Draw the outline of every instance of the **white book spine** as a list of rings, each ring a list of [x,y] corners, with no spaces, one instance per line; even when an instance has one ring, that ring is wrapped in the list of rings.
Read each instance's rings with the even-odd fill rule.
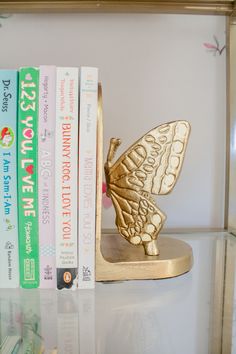
[[[57,68],[56,93],[56,138],[55,169],[56,173],[55,180],[55,211],[56,251],[57,283],[58,289],[69,288],[73,287],[77,280],[78,267],[77,260],[77,206],[78,158],[78,97],[79,73],[77,68]]]
[[[39,110],[38,133],[39,137],[38,142],[38,199],[39,221],[39,237],[40,259],[40,288],[55,288],[56,286],[55,242],[55,196],[54,192],[55,188],[55,168],[54,164],[55,160],[55,103],[56,95],[55,91],[56,87],[56,66],[40,66],[39,87]]]
[[[81,291],[81,294],[79,294],[78,301],[79,309],[78,307],[79,313],[79,353],[88,354],[96,354],[96,346],[95,323],[95,292],[92,290],[88,290],[86,291]]]
[[[57,322],[56,320],[57,328],[57,354],[63,353],[70,354],[78,353],[83,354],[79,350],[79,324],[78,301],[78,295],[74,292],[70,292],[66,297],[62,297],[60,293],[58,294],[57,299]]]
[[[97,136],[96,132],[97,128],[97,116],[98,94],[98,69],[90,67],[81,67],[80,88],[79,143],[79,189],[78,193],[79,199],[79,229],[78,233],[79,239],[78,254],[79,264],[79,268],[78,272],[79,276],[79,288],[83,289],[94,288],[95,284],[95,234],[96,196],[96,154]]]

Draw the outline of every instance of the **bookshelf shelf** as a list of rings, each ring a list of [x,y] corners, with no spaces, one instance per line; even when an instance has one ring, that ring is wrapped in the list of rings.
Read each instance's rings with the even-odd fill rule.
[[[83,13],[93,12],[94,13],[104,12],[113,13],[169,13],[204,14],[227,15],[231,15],[234,10],[235,2],[231,0],[224,0],[220,1],[210,0],[200,0],[194,1],[190,0],[180,1],[157,0],[151,1],[112,1],[108,0],[98,1],[84,1],[74,0],[54,1],[50,0],[42,1],[35,0],[29,1],[15,1],[10,0],[6,1],[1,1],[0,6],[0,11],[10,13],[22,12],[23,13],[30,12],[28,13],[37,12],[73,12],[75,11]]]
[[[225,331],[226,319],[222,318],[223,306],[228,306],[229,302],[224,302],[226,296],[230,295],[230,307],[225,310],[233,314],[233,303],[232,276],[236,273],[231,271],[235,264],[235,258],[232,253],[235,249],[235,239],[224,232],[212,233],[202,232],[197,235],[193,232],[186,235],[182,234],[176,235],[176,239],[182,239],[192,244],[196,264],[191,275],[162,282],[149,282],[145,281],[108,284],[99,283],[95,292],[86,291],[79,296],[76,292],[70,292],[68,297],[63,292],[37,290],[28,293],[20,288],[13,291],[5,290],[1,291],[0,302],[1,307],[0,311],[2,318],[7,318],[8,324],[12,324],[14,319],[13,315],[27,319],[28,313],[34,315],[33,319],[40,324],[40,316],[45,317],[42,326],[44,334],[52,353],[57,353],[55,346],[74,345],[74,353],[78,352],[78,345],[84,345],[84,351],[89,345],[89,353],[96,353],[96,343],[102,343],[103,347],[108,349],[107,353],[118,349],[117,343],[120,339],[122,334],[109,340],[111,324],[115,325],[119,319],[125,318],[124,326],[138,318],[149,332],[149,320],[154,319],[156,332],[160,330],[158,317],[160,312],[171,305],[170,311],[171,315],[176,311],[177,327],[185,330],[193,328],[192,323],[197,315],[191,311],[200,307],[200,313],[206,313],[202,302],[194,303],[195,299],[199,299],[203,291],[211,326],[211,331],[207,331],[209,323],[201,322],[199,315],[197,329],[204,330],[201,334],[210,333],[206,341],[215,353],[219,353],[222,346],[221,340],[231,341],[230,333]],[[225,228],[236,234],[236,157],[234,143],[235,139],[236,113],[235,97],[236,85],[236,71],[233,65],[236,61],[236,25],[234,27],[235,1],[148,1],[13,1],[0,1],[0,13],[69,13],[73,12],[90,13],[153,13],[227,15],[227,53],[228,57],[227,62],[227,146],[226,193]],[[102,157],[103,153],[102,144],[99,144],[99,166],[97,216],[97,266],[102,268],[104,260],[101,250],[101,211]],[[182,303],[184,311],[189,305],[189,323],[179,320],[179,316],[182,312]],[[78,337],[73,335],[79,327],[81,339],[85,338],[87,327],[91,341],[78,343]],[[129,352],[130,354],[137,349],[140,331],[133,331],[135,339]],[[112,269],[107,271],[108,276],[98,272],[97,280],[113,280]],[[172,317],[166,319],[165,315],[162,319],[170,333],[175,333],[170,326]],[[22,321],[17,328],[16,332],[22,333],[22,329],[27,330]],[[115,279],[125,279],[125,265],[122,271]],[[60,333],[69,333],[69,338],[60,337]],[[94,326],[96,318],[99,318],[95,335]],[[4,333],[5,327],[1,324],[0,332]],[[53,312],[52,317],[48,316],[48,309]],[[145,278],[143,274],[136,279]],[[104,311],[108,307],[111,312]],[[102,321],[102,329],[98,324]],[[104,266],[109,268],[109,262]],[[146,310],[150,315],[148,320]],[[128,345],[124,346],[124,353]],[[190,252],[188,257],[192,260]],[[84,313],[84,309],[90,309]],[[39,344],[42,351],[42,343]],[[33,330],[30,335],[34,336]],[[151,344],[147,341],[146,346]],[[193,273],[193,282],[191,277]]]
[[[225,228],[229,228],[230,231],[234,232],[236,228],[235,222],[236,218],[235,197],[235,176],[234,172],[235,164],[235,158],[231,149],[230,141],[232,142],[234,138],[234,132],[235,120],[233,112],[234,109],[233,104],[234,100],[233,95],[235,76],[228,73],[235,73],[231,66],[234,61],[234,50],[236,39],[234,21],[235,1],[187,1],[183,2],[177,1],[102,1],[19,1],[10,1],[0,1],[0,13],[48,13],[69,13],[73,12],[90,13],[151,13],[186,14],[227,15],[227,21],[228,59],[227,66],[228,74],[227,81],[227,94],[229,98],[227,104],[228,113],[227,122],[227,134],[228,144],[227,149],[226,194],[227,205],[225,213]],[[101,229],[101,216],[98,224],[99,226],[99,234]],[[228,216],[231,219],[228,226]],[[101,200],[99,200],[99,208],[100,208]],[[101,209],[97,212],[101,215]]]
[[[227,233],[212,233],[189,234],[176,237],[189,242],[194,251],[195,265],[191,272],[181,277],[159,281],[149,281],[145,280],[124,282],[98,283],[94,291],[58,291],[39,289],[32,291],[21,289],[12,290],[4,289],[0,291],[1,321],[1,340],[12,349],[17,340],[24,352],[35,353],[62,354],[66,353],[113,354],[127,353],[131,354],[142,353],[154,354],[158,352],[194,353],[225,353],[234,354],[235,344],[235,319],[236,312],[235,303],[236,239]],[[201,338],[200,342],[195,338]]]

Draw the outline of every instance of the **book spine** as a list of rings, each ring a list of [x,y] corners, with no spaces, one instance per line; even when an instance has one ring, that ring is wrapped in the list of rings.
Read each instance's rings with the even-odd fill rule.
[[[0,327],[0,353],[10,353],[7,351],[5,352],[1,345],[2,341],[3,343],[4,338],[7,338],[14,342],[14,340],[21,339],[21,324],[19,320],[21,313],[21,309],[19,301],[19,292],[15,290],[13,291],[8,291],[4,294],[1,294],[0,309],[1,316]]]
[[[79,288],[94,288],[95,284],[95,234],[96,196],[96,138],[97,124],[98,78],[98,69],[89,67],[81,67],[80,90],[80,124],[79,147],[79,190],[78,194],[79,202],[79,243],[78,250],[79,268],[78,272],[79,276]]]
[[[95,292],[92,290],[88,290],[86,291],[81,291],[78,298],[79,327],[79,352],[85,354],[96,354],[96,345],[95,322]]]
[[[17,145],[16,141],[17,133],[17,99],[18,73],[15,71],[0,70],[0,75],[0,257],[1,261],[0,274],[0,287],[6,288],[19,287],[18,250],[18,233],[17,210]]]
[[[20,353],[28,354],[45,353],[45,349],[43,345],[42,328],[40,309],[40,291],[28,291],[27,294],[24,292],[20,292],[20,297],[19,295],[18,302],[20,299],[21,317],[21,327],[22,343],[19,352]]]
[[[56,66],[40,66],[39,85],[39,99],[38,144],[38,197],[39,219],[39,236],[40,258],[40,288],[56,288],[56,272],[55,249],[55,221],[54,217],[55,205],[55,188],[54,184],[55,178],[55,140],[56,88]]]
[[[84,353],[79,350],[79,324],[78,301],[78,295],[74,292],[70,292],[66,297],[58,296],[57,309],[57,346],[58,354],[61,353]],[[87,340],[91,340],[87,338]]]
[[[20,69],[19,78],[19,101],[18,138],[18,202],[20,207],[18,209],[19,231],[19,244],[20,266],[20,285],[25,288],[37,288],[39,283],[38,226],[38,163],[37,159],[38,131],[38,96],[39,72],[37,68],[28,67]]]
[[[56,238],[56,257],[57,279],[57,289],[76,287],[78,269],[77,260],[77,197],[78,169],[77,165],[78,153],[78,81],[79,73],[77,68],[57,68],[56,99],[56,141],[55,164],[56,175],[55,178],[55,200],[56,198],[55,212],[56,224],[55,222]]]
[[[52,290],[47,290],[45,291],[40,291],[39,295],[40,297],[40,313],[41,331],[40,335],[42,336],[43,340],[43,345],[45,349],[44,354],[58,354],[53,351],[57,348],[57,328],[58,316],[57,299],[61,294],[56,291]]]

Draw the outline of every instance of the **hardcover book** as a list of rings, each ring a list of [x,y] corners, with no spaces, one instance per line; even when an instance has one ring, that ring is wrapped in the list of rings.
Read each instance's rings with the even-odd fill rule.
[[[56,84],[56,66],[40,66],[39,87],[39,110],[38,133],[39,140],[38,143],[38,194],[39,220],[39,226],[40,280],[40,288],[56,288],[56,272],[55,249],[55,221],[54,217],[55,205],[55,188],[54,184],[55,178],[55,122]]]
[[[17,134],[17,98],[18,76],[17,71],[11,70],[0,70],[0,156],[0,256],[1,260],[0,275],[0,287],[6,288],[19,287],[18,246],[17,198],[17,144],[16,140]]]
[[[19,226],[19,244],[20,266],[20,285],[25,288],[35,288],[39,286],[39,272],[38,227],[38,165],[37,157],[38,143],[38,92],[39,71],[36,67],[20,68],[19,79],[19,109],[18,138],[18,202],[20,207],[18,208]]]
[[[79,229],[78,233],[79,237],[78,255],[79,265],[79,288],[93,288],[95,285],[95,241],[96,189],[96,173],[97,119],[98,93],[98,69],[90,67],[81,67],[80,90],[80,105],[79,154],[79,189],[78,193],[79,205]]]
[[[56,224],[55,222],[56,238],[56,257],[57,279],[57,289],[76,287],[78,270],[77,257],[77,203],[78,163],[77,164],[78,156],[78,81],[79,73],[77,68],[57,68],[56,99],[56,141],[55,164],[55,169],[57,172],[55,178],[55,200],[56,198],[55,212]]]

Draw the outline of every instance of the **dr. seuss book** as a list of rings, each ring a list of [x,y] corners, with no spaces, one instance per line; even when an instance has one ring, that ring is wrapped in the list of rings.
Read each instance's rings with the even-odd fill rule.
[[[56,256],[57,278],[57,289],[76,287],[78,270],[77,259],[77,187],[78,169],[77,165],[78,155],[78,80],[79,74],[77,68],[57,68],[56,99],[56,135],[55,168],[56,172],[55,181],[55,198],[56,202],[55,209],[55,217],[56,221],[55,225],[56,237]]]
[[[96,199],[96,150],[97,118],[98,92],[98,69],[90,67],[81,67],[80,90],[79,141],[79,189],[78,193],[79,199],[79,228],[78,232],[79,238],[78,254],[79,268],[78,275],[79,273],[79,288],[93,288],[95,284],[95,229]]]
[[[17,145],[16,141],[17,129],[17,99],[18,73],[13,70],[0,70],[0,257],[1,261],[0,274],[0,287],[6,288],[19,286],[18,253],[18,234],[17,211]]]
[[[18,125],[18,200],[19,206],[18,210],[19,224],[19,238],[20,272],[20,285],[25,288],[33,288],[38,287],[39,283],[38,226],[38,163],[37,159],[38,141],[38,90],[39,72],[37,68],[21,68],[19,74],[19,92]]]
[[[2,294],[0,304],[0,312],[1,316],[0,325],[0,353],[5,354],[9,353],[13,354],[19,353],[19,348],[21,344],[22,340],[21,315],[22,310],[19,301],[19,291],[8,291]]]
[[[55,121],[56,85],[56,66],[40,66],[39,87],[39,109],[38,132],[38,196],[39,218],[39,231],[40,275],[40,288],[56,288],[56,272],[55,249],[55,221],[54,217],[55,209],[55,190],[54,186],[55,176]]]

